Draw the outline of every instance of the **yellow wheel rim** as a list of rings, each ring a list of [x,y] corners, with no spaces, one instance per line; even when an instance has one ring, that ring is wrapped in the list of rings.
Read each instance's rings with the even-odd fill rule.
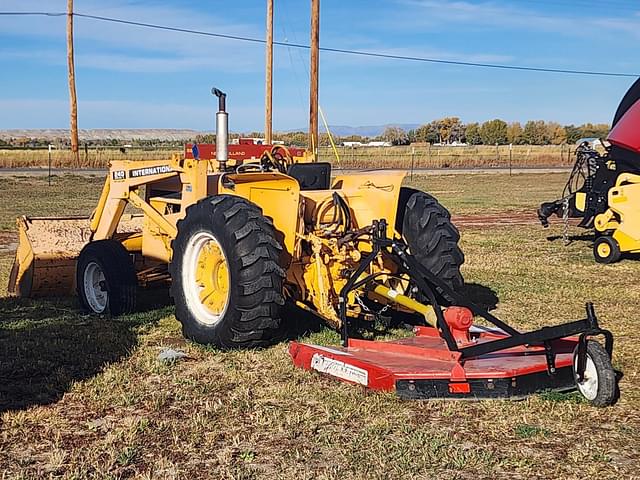
[[[218,323],[225,313],[230,301],[230,275],[229,264],[221,245],[215,236],[207,231],[201,231],[192,235],[187,242],[182,259],[182,284],[186,302],[189,309],[197,321],[202,324],[212,326]]]
[[[598,256],[602,258],[606,258],[610,255],[611,251],[611,248],[607,243],[603,242],[598,244],[597,249]]]
[[[197,259],[196,274],[196,281],[200,289],[199,296],[199,300],[207,310],[214,315],[222,315],[226,306],[229,294],[229,272],[227,262],[218,242],[214,239],[210,239],[201,248]]]

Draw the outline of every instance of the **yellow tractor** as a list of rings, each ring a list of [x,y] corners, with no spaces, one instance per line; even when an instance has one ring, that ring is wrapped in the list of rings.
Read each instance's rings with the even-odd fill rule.
[[[218,98],[216,160],[201,159],[196,145],[191,154],[166,161],[113,161],[96,209],[89,218],[18,218],[20,239],[8,289],[19,296],[61,295],[77,291],[82,307],[90,313],[118,315],[134,311],[138,287],[167,281],[185,337],[224,349],[266,346],[280,336],[281,313],[286,302],[314,313],[342,332],[342,347],[290,342],[289,349],[294,365],[371,389],[396,392],[402,398],[519,398],[541,390],[566,390],[576,388],[594,405],[605,406],[615,403],[618,393],[616,375],[611,364],[613,334],[600,328],[592,304],[587,304],[587,318],[523,333],[473,303],[461,293],[463,255],[458,245],[459,235],[446,209],[428,194],[401,186],[405,174],[381,171],[331,175],[330,165],[291,155],[285,147],[274,147],[251,162],[234,162],[228,159],[228,132],[224,92],[213,89]],[[382,342],[353,338],[360,320],[374,322],[389,308],[413,315],[415,336]],[[495,328],[473,326],[474,317],[481,317]],[[605,347],[590,338],[603,335]],[[142,213],[126,214],[127,206]]]
[[[18,218],[19,245],[10,279],[9,292],[26,297],[77,294],[83,308],[90,313],[118,315],[134,311],[138,288],[168,281],[179,321],[187,338],[225,349],[268,345],[280,326],[280,311],[286,301],[311,311],[336,328],[344,326],[340,316],[339,293],[364,256],[372,251],[370,232],[374,220],[385,219],[395,238],[403,238],[420,263],[457,291],[464,284],[459,268],[465,259],[458,245],[459,235],[446,209],[428,194],[402,186],[404,172],[371,171],[338,175],[331,179],[331,164],[311,161],[309,157],[293,157],[285,147],[276,146],[251,162],[235,162],[228,158],[228,118],[225,93],[214,88],[213,93],[218,97],[216,161],[200,159],[195,146],[192,157],[178,156],[166,161],[113,161],[96,208],[90,218]],[[379,289],[349,292],[348,316],[374,320],[368,306],[373,299],[400,309],[399,298],[406,303],[419,298],[413,283],[397,274],[397,266],[379,259],[368,267],[369,274],[379,273]]]

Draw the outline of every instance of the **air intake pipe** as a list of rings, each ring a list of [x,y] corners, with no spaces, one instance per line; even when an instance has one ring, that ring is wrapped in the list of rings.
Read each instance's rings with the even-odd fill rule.
[[[228,143],[229,139],[228,122],[228,114],[226,111],[226,94],[220,90],[214,87],[212,90],[212,94],[218,97],[219,108],[216,117],[216,159],[219,163],[219,167],[221,171],[226,170],[226,164],[228,160]]]

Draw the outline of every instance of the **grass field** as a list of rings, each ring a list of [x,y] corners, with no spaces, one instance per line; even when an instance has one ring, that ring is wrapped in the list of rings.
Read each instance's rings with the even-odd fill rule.
[[[293,368],[284,342],[265,350],[224,353],[185,342],[169,305],[115,320],[79,315],[74,299],[45,301],[0,299],[0,478],[110,478],[339,479],[433,478],[460,479],[497,478],[640,478],[640,362],[635,334],[640,317],[639,262],[630,259],[608,267],[593,262],[589,241],[574,229],[575,241],[566,248],[558,238],[562,228],[557,222],[547,231],[535,225],[492,225],[461,228],[466,261],[463,271],[470,292],[482,291],[498,297],[496,313],[518,326],[530,328],[583,317],[585,301],[594,301],[603,325],[616,335],[614,366],[624,372],[619,404],[607,409],[592,408],[576,394],[543,394],[518,402],[494,401],[470,402],[402,402],[390,394],[373,393]],[[437,195],[457,215],[475,215],[489,212],[531,213],[538,202],[557,197],[565,175],[504,175],[414,177],[414,184]],[[100,178],[57,177],[49,188],[45,178],[0,178],[0,232],[13,228],[13,218],[20,213],[54,214],[90,212],[99,192]],[[189,358],[173,365],[160,365],[156,358],[162,346],[184,349]],[[6,248],[0,250],[0,289],[5,287],[12,258]],[[326,329],[305,335],[305,341],[335,343],[339,337]],[[5,247],[13,237],[0,233]]]
[[[367,147],[337,147],[338,160],[330,147],[320,147],[319,152],[320,161],[330,161],[338,168],[455,168],[496,167],[551,166],[570,166],[574,160],[573,154],[574,146],[565,145],[555,146],[534,146],[522,145],[510,147],[505,145],[499,147],[491,146],[426,146]],[[117,148],[99,149],[93,148],[80,152],[80,165],[74,165],[70,150],[53,150],[51,159],[53,167],[94,168],[106,168],[110,161],[123,159],[136,160],[163,159],[170,158],[173,153],[180,153],[181,149],[164,149],[160,150],[129,148],[123,154]],[[0,150],[0,168],[47,167],[49,159],[47,149],[19,150]]]

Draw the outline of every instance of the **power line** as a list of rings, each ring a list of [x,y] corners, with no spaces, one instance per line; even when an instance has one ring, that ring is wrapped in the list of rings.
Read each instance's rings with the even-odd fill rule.
[[[520,65],[498,64],[450,60],[413,56],[389,54],[366,51],[326,47],[320,47],[320,51],[367,57],[409,61],[448,65],[498,69],[506,70],[594,76],[621,77],[638,78],[640,74],[631,73],[567,69],[540,67],[529,67]],[[161,30],[198,35],[231,40],[262,44],[267,43],[264,39],[235,35],[203,31],[122,19],[88,14],[74,13],[74,16],[94,20],[127,25]],[[47,16],[63,16],[67,13],[35,12],[0,12],[0,16],[16,15]],[[310,45],[277,41],[273,41],[274,45],[303,49],[310,49]]]
[[[0,16],[48,16],[53,17],[66,16],[68,13],[50,12],[0,12]]]

